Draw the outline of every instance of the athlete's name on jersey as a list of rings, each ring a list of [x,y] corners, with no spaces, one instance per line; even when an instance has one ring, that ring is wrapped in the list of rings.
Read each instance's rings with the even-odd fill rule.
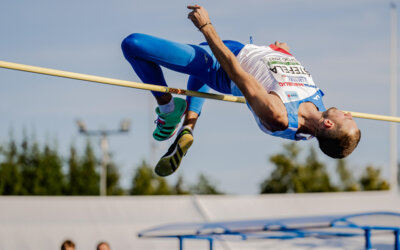
[[[304,67],[298,66],[283,66],[285,65],[280,66],[276,65],[276,66],[269,68],[273,73],[277,74],[279,70],[280,73],[293,74],[305,74],[310,76],[310,74],[306,69],[305,71]]]

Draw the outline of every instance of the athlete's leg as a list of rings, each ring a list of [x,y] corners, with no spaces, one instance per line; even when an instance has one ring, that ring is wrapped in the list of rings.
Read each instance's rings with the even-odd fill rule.
[[[137,74],[144,83],[156,84],[160,85],[167,86],[160,65],[172,70],[183,73],[195,76],[204,83],[208,84],[213,89],[222,93],[230,93],[230,80],[219,64],[208,45],[204,43],[199,46],[179,43],[139,33],[133,33],[122,41],[122,49],[125,57],[130,63]],[[224,41],[225,44],[236,56],[243,46],[243,44],[233,41]],[[159,96],[164,93],[153,92],[153,95]]]
[[[124,55],[142,81],[146,83],[162,85],[167,86],[160,65],[175,71],[195,76],[205,82],[209,82],[216,81],[218,77],[219,64],[209,49],[207,50],[200,46],[194,45],[183,44],[143,34],[135,33],[125,38],[121,45]],[[182,103],[183,99],[177,98],[172,99],[171,94],[152,92],[160,106],[156,110],[158,117],[157,127],[152,136],[157,140],[166,140],[172,136],[186,107],[186,103]],[[176,105],[178,105],[179,109],[175,109]]]
[[[122,44],[122,48],[124,55],[143,82],[167,86],[160,65],[175,71],[191,75],[188,88],[192,90],[207,92],[209,88],[208,89],[207,85],[219,92],[230,94],[230,80],[219,64],[208,45],[203,43],[203,46],[182,44],[142,34],[132,34],[125,39]],[[181,159],[193,141],[192,131],[199,115],[204,101],[204,98],[190,97],[188,98],[189,110],[185,119],[182,130],[173,144],[168,151],[156,166],[156,172],[160,175],[164,176],[173,173],[179,165]],[[171,103],[172,95],[154,92],[153,93],[159,104]],[[244,45],[236,42],[228,42],[227,46],[236,55]],[[168,133],[168,137],[159,132],[155,137],[158,140],[163,140],[173,135]],[[156,111],[159,116],[164,116],[161,112]]]
[[[210,56],[213,60],[213,67],[216,71],[207,82],[199,78],[194,76],[190,76],[188,82],[187,88],[189,90],[201,92],[209,92],[210,88],[226,94],[231,94],[230,80],[227,75],[220,66],[214,55],[212,53],[206,42],[200,45]],[[183,123],[183,127],[188,126],[193,130],[200,114],[205,100],[204,98],[187,96],[187,100],[188,106],[188,111],[186,114],[185,119]],[[236,55],[239,53],[243,46],[244,45],[240,43],[235,41],[224,41],[225,45]]]
[[[163,86],[167,86],[164,76],[161,69],[159,65],[155,63],[150,60],[146,60],[141,57],[141,48],[146,42],[140,34],[132,34],[123,40],[121,47],[124,55],[128,62],[129,62],[139,78],[145,83],[155,84]],[[153,96],[157,99],[158,104],[161,105],[168,103],[172,97],[171,95],[159,92],[152,91]]]
[[[188,126],[193,130],[200,114],[205,100],[204,98],[198,97],[187,96],[188,109],[182,126]],[[188,85],[187,86],[188,90],[201,92],[205,93],[209,92],[210,88],[209,86],[201,81],[197,78],[193,76],[190,76],[188,81]]]
[[[210,72],[214,72],[210,68],[212,64],[211,56],[206,53],[201,47],[194,45],[190,45],[178,43],[143,34],[136,34],[131,35],[124,39],[121,46],[125,57],[130,63],[141,80],[146,83],[162,85],[167,86],[163,73],[160,66],[166,67],[172,70],[187,74],[195,75],[207,79]],[[155,140],[164,140],[170,138],[173,134],[177,126],[186,107],[186,103],[183,99],[177,98],[172,99],[172,95],[168,93],[152,92],[160,106],[156,110],[158,117],[157,127],[153,134]],[[178,104],[178,109],[175,108]]]
[[[173,144],[169,148],[166,154],[165,153],[155,167],[155,171],[158,175],[163,176],[167,176],[173,173],[177,170],[180,165],[183,158],[191,146],[194,140],[193,135],[193,131],[201,111],[203,105],[205,100],[204,98],[187,96],[188,110],[181,128]],[[194,91],[205,92],[209,91],[210,87],[194,76],[190,76],[188,82],[188,89]]]
[[[161,176],[167,176],[175,172],[179,167],[183,158],[186,154],[194,141],[193,134],[193,130],[195,126],[202,109],[203,104],[205,100],[204,98],[187,96],[188,109],[181,129],[173,143],[169,148],[166,154],[163,155],[155,167],[155,172]],[[209,79],[204,79],[191,75],[188,81],[188,89],[193,91],[208,92],[211,87],[217,91],[230,94],[231,93],[230,80],[225,72],[221,68],[217,60],[212,54],[210,48],[206,45],[202,45],[203,49],[208,52],[213,62],[213,69],[216,69],[213,74],[209,74]],[[236,54],[241,48],[241,44],[235,43],[234,42],[230,49]],[[203,81],[206,80],[207,84]]]
[[[163,73],[160,67],[161,66],[168,68],[175,71],[207,79],[211,69],[212,69],[212,59],[210,55],[199,46],[179,43],[139,33],[135,33],[125,38],[122,44],[122,48],[125,58],[129,61],[139,78],[145,83],[156,84],[164,86],[167,86]],[[153,96],[159,96],[164,93],[153,92]]]
[[[211,87],[212,88],[222,93],[231,94],[230,80],[227,75],[220,66],[214,55],[212,54],[211,50],[207,44],[203,43],[201,46],[210,56],[213,60],[213,67],[217,71],[211,75],[207,82],[198,78],[193,75],[189,77],[187,88],[189,90],[208,93]],[[188,126],[193,130],[200,114],[205,100],[204,98],[188,96],[186,100],[188,104],[188,111],[186,114],[185,119],[183,123],[183,127]],[[224,41],[225,45],[236,55],[239,53],[243,46],[241,43],[233,41]]]

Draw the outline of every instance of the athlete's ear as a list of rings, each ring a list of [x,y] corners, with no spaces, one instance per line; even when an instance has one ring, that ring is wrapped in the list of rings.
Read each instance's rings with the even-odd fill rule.
[[[333,128],[335,124],[331,119],[329,119],[325,118],[323,121],[324,127],[328,129]]]

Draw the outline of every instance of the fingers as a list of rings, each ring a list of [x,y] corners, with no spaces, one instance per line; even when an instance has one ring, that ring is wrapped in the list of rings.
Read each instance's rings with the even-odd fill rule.
[[[195,14],[199,15],[199,11],[197,11],[201,9],[201,6],[198,5],[190,6],[191,5],[187,6],[187,8],[193,10],[188,14],[188,18],[193,20],[195,18]]]
[[[189,14],[188,15],[188,19],[190,19],[197,28],[198,28],[205,24],[206,23],[210,23],[208,14],[206,10],[203,7],[196,4],[197,5],[188,5],[187,8],[191,10]]]
[[[194,5],[188,5],[187,8],[193,10],[188,14],[188,18],[191,19],[194,17],[194,13],[199,9],[202,7],[200,6],[196,4],[197,5],[192,6]]]
[[[188,5],[187,8],[190,9],[195,10],[201,8],[201,6],[200,6],[196,4],[197,5],[192,6],[194,5]]]

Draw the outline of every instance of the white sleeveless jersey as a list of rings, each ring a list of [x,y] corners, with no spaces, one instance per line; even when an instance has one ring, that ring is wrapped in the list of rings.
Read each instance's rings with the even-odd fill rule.
[[[259,118],[254,112],[248,104],[248,106],[252,112],[261,130],[272,135],[294,140],[302,140],[311,138],[297,133],[298,125],[298,108],[301,103],[306,102],[312,102],[321,111],[325,110],[322,100],[323,93],[315,84],[310,74],[295,58],[295,57],[286,51],[273,45],[267,46],[258,46],[250,44],[244,46],[237,56],[239,62],[243,69],[254,77],[263,87],[268,93],[275,92],[283,102],[288,112],[289,125],[287,129],[283,131],[271,132],[262,125]],[[235,83],[231,82],[232,95],[242,95]]]

